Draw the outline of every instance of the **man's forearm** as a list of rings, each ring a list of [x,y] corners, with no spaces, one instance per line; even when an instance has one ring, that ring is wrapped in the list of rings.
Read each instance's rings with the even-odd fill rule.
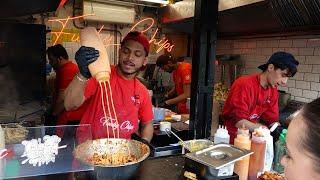
[[[259,126],[264,126],[261,124],[257,123],[253,123],[248,120],[244,119],[243,119],[239,121],[238,121],[235,126],[238,128],[240,128],[244,127],[248,129],[249,129],[250,132],[253,132],[254,130],[255,129],[261,127]]]
[[[166,103],[167,104],[169,105],[176,104],[182,101],[187,99],[189,96],[186,94],[184,93],[172,99],[167,100]]]
[[[150,142],[153,136],[153,132],[154,130],[152,121],[144,125],[142,125],[141,129],[140,133],[141,131],[141,138],[147,140],[149,142]]]
[[[64,107],[64,103],[62,100],[61,102],[57,102],[54,106],[53,110],[52,115],[57,116],[65,109]]]
[[[57,116],[65,109],[64,106],[64,90],[61,90],[58,95],[57,99],[54,105],[53,106],[53,110],[52,115]]]
[[[65,96],[64,105],[66,110],[71,110],[76,109],[82,105],[84,101],[84,96],[85,78],[82,76],[80,74],[78,78],[77,76],[79,75],[75,76],[73,80],[68,87],[65,92]]]
[[[174,87],[171,89],[170,90],[168,93],[167,92],[165,96],[168,97],[170,97],[174,95],[175,91],[175,87]]]

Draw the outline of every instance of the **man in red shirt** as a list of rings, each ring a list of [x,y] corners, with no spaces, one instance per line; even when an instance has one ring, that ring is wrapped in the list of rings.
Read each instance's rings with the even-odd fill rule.
[[[261,74],[254,74],[238,78],[232,85],[227,99],[225,103],[222,116],[223,116],[224,123],[228,130],[230,135],[230,141],[232,144],[237,133],[237,129],[244,126],[252,132],[255,129],[261,126],[265,126],[270,127],[279,120],[278,95],[277,87],[285,85],[289,77],[293,77],[297,71],[297,67],[299,63],[291,54],[284,52],[275,52],[269,59],[267,63],[257,67],[263,71]]]
[[[78,107],[85,102],[89,103],[88,107],[80,123],[81,124],[90,124],[91,126],[93,139],[112,137],[117,137],[117,129],[119,128],[120,138],[131,138],[131,135],[136,132],[140,133],[141,138],[150,142],[153,135],[153,125],[152,120],[153,116],[151,100],[148,94],[146,87],[141,84],[136,78],[137,73],[139,72],[141,67],[147,63],[147,57],[149,50],[149,42],[143,34],[135,31],[130,33],[122,40],[119,52],[119,62],[117,66],[111,66],[110,82],[112,91],[112,97],[118,121],[118,125],[115,121],[115,117],[112,112],[110,116],[107,111],[107,117],[104,116],[103,107],[101,98],[103,94],[105,100],[105,90],[102,94],[99,84],[95,78],[91,78],[91,75],[88,69],[88,65],[96,60],[99,56],[99,52],[93,48],[83,46],[76,52],[76,58],[80,71],[67,90],[65,105],[67,109],[72,109]],[[84,141],[86,137],[85,133],[85,129],[78,129],[77,135],[80,141]],[[106,101],[104,103],[107,109],[108,105]]]
[[[177,97],[175,97],[164,102],[166,106],[169,105],[177,104],[178,109],[178,113],[183,114],[189,113],[187,109],[186,103],[188,98],[190,97],[191,81],[191,72],[192,68],[191,64],[184,62],[178,62],[170,55],[165,54],[160,56],[159,56],[156,63],[160,68],[167,72],[172,73],[172,75],[175,86],[167,93],[165,95],[166,98],[171,97],[176,93],[177,93]]]
[[[66,111],[64,107],[65,90],[79,71],[77,65],[70,61],[66,50],[61,44],[58,44],[47,48],[47,53],[50,65],[52,66],[56,73],[55,88],[54,92],[53,99],[52,115],[58,118],[57,125],[78,124],[83,114],[86,107],[85,104],[77,109],[70,111]],[[49,123],[52,124],[53,122]]]

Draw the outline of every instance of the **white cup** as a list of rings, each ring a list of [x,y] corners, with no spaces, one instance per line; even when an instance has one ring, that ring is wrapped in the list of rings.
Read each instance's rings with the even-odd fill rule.
[[[165,133],[166,129],[167,129],[171,131],[171,123],[170,122],[162,121],[164,122],[160,122],[160,131],[164,131]]]

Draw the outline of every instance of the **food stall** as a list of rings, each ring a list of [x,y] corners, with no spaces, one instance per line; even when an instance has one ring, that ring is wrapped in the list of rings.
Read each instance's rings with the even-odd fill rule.
[[[192,57],[192,77],[190,107],[190,113],[178,115],[168,110],[158,109],[154,110],[154,132],[152,142],[145,142],[137,135],[133,135],[132,140],[106,139],[92,139],[90,126],[81,127],[77,125],[55,126],[44,126],[46,106],[45,93],[45,78],[44,73],[45,59],[46,40],[51,43],[58,39],[55,34],[51,36],[49,31],[57,33],[60,29],[51,24],[59,22],[64,28],[70,18],[60,20],[53,14],[44,14],[57,10],[58,6],[62,9],[59,15],[70,13],[64,4],[72,5],[72,16],[81,15],[79,9],[90,13],[94,8],[103,7],[99,5],[111,3],[103,0],[81,2],[55,1],[55,4],[46,4],[46,8],[42,6],[42,11],[25,11],[18,15],[39,14],[42,25],[35,25],[38,32],[26,26],[19,26],[17,31],[24,29],[19,35],[21,41],[30,33],[41,34],[40,38],[34,41],[39,42],[38,47],[31,48],[37,50],[38,55],[30,50],[26,53],[21,51],[26,45],[16,48],[29,56],[13,58],[17,60],[24,58],[31,58],[30,64],[22,64],[26,66],[34,65],[35,69],[23,70],[16,65],[21,62],[15,61],[6,62],[6,56],[0,55],[0,73],[6,72],[5,77],[19,77],[17,81],[10,81],[11,87],[0,91],[3,98],[11,94],[10,88],[15,87],[13,82],[19,82],[19,98],[23,97],[17,106],[12,106],[4,111],[0,109],[0,118],[4,133],[9,135],[5,136],[5,141],[14,138],[6,143],[0,159],[0,178],[4,179],[32,177],[36,178],[112,179],[236,179],[240,178],[234,171],[236,162],[252,155],[252,151],[226,144],[214,144],[214,136],[218,127],[223,135],[225,128],[220,126],[219,115],[230,86],[234,80],[246,66],[240,57],[242,52],[228,53],[217,50],[219,38],[223,40],[237,36],[249,36],[261,30],[247,24],[242,20],[255,13],[264,10],[270,14],[270,8],[266,1],[246,1],[242,4],[208,0],[196,1],[191,0],[173,1],[156,2],[134,1],[115,1],[116,6],[110,6],[115,13],[125,8],[122,15],[118,14],[100,12],[103,16],[81,19],[73,22],[72,28],[66,30],[67,34],[77,34],[82,29],[89,24],[97,27],[102,19],[112,25],[107,28],[99,29],[108,36],[104,40],[108,43],[107,50],[113,53],[108,54],[111,64],[117,64],[118,52],[116,47],[120,42],[125,31],[131,28],[128,24],[132,25],[138,11],[139,22],[150,20],[139,17],[144,13],[159,14],[157,27],[161,25],[163,35],[168,32],[168,36],[163,37],[157,34],[159,28],[151,28],[150,32],[145,32],[152,38],[158,38],[159,42],[152,45],[153,50],[149,59],[153,64],[158,55],[158,49],[162,53],[169,50],[171,43],[159,47],[160,39],[168,40],[171,32],[176,30],[184,33],[182,37],[187,50],[176,54]],[[156,99],[162,98],[165,90],[162,86],[166,79],[162,75],[160,81],[150,78],[145,78],[147,84],[158,88],[160,82],[159,93],[154,91],[152,96]],[[71,42],[66,35],[59,39],[73,56],[79,47],[79,42]],[[292,25],[284,18],[281,23],[271,21],[261,28],[278,30],[281,25],[288,27]],[[249,15],[236,22],[245,24],[236,29],[230,18],[247,11]],[[88,134],[86,142],[78,142],[75,131],[82,128]],[[3,42],[9,39],[0,39],[0,52],[5,52],[12,47]],[[220,72],[216,71],[221,66],[229,66],[234,73],[226,73],[225,68]],[[6,13],[12,17],[19,16],[13,12],[3,11],[0,16],[7,18]],[[253,20],[248,17],[248,22],[253,24],[266,16],[262,15]],[[22,114],[12,112],[18,109],[24,110]],[[32,77],[32,83],[27,83],[26,77]],[[119,164],[108,163],[115,162],[117,158],[121,159]],[[147,25],[143,24],[137,28],[143,29]],[[9,101],[5,101],[0,108],[7,105]],[[11,72],[7,73],[9,68],[16,68]],[[15,121],[3,122],[8,119],[14,119]],[[284,153],[284,145],[279,143]],[[224,60],[225,56],[233,61]],[[42,74],[38,78],[34,73]],[[227,79],[232,79],[227,83],[223,81]],[[10,54],[17,52],[11,49]],[[32,101],[27,100],[32,95]],[[30,6],[36,2],[29,2]],[[157,100],[153,103],[156,107]],[[21,84],[26,88],[25,92]],[[35,21],[31,18],[29,22]],[[259,169],[259,173],[264,173]]]

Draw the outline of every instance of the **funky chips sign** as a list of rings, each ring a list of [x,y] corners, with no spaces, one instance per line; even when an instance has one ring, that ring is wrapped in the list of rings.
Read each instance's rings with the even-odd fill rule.
[[[86,16],[92,16],[95,14],[86,14],[86,15],[74,17],[69,17],[62,19],[53,19],[48,21],[54,23],[58,23],[62,26],[61,27],[60,29],[52,30],[51,33],[53,37],[53,45],[57,44],[59,42],[63,41],[76,42],[80,42],[80,38],[79,31],[78,29],[74,30],[66,29],[67,24],[72,20],[82,18]],[[153,44],[156,48],[156,53],[158,53],[163,50],[165,50],[169,52],[171,52],[174,46],[174,45],[170,43],[168,39],[164,38],[160,39],[155,38],[158,32],[158,27],[154,32],[150,40],[149,41],[151,45]],[[153,26],[154,24],[154,19],[152,18],[145,18],[134,24],[130,30],[131,31],[135,30],[136,28],[137,27],[146,23],[150,24],[151,25],[145,27],[141,32],[144,33],[148,32]],[[117,46],[121,44],[112,44],[113,36],[107,36],[103,38],[102,39],[105,46],[105,47],[112,46]],[[104,27],[103,25],[98,31],[99,35],[100,34]]]

